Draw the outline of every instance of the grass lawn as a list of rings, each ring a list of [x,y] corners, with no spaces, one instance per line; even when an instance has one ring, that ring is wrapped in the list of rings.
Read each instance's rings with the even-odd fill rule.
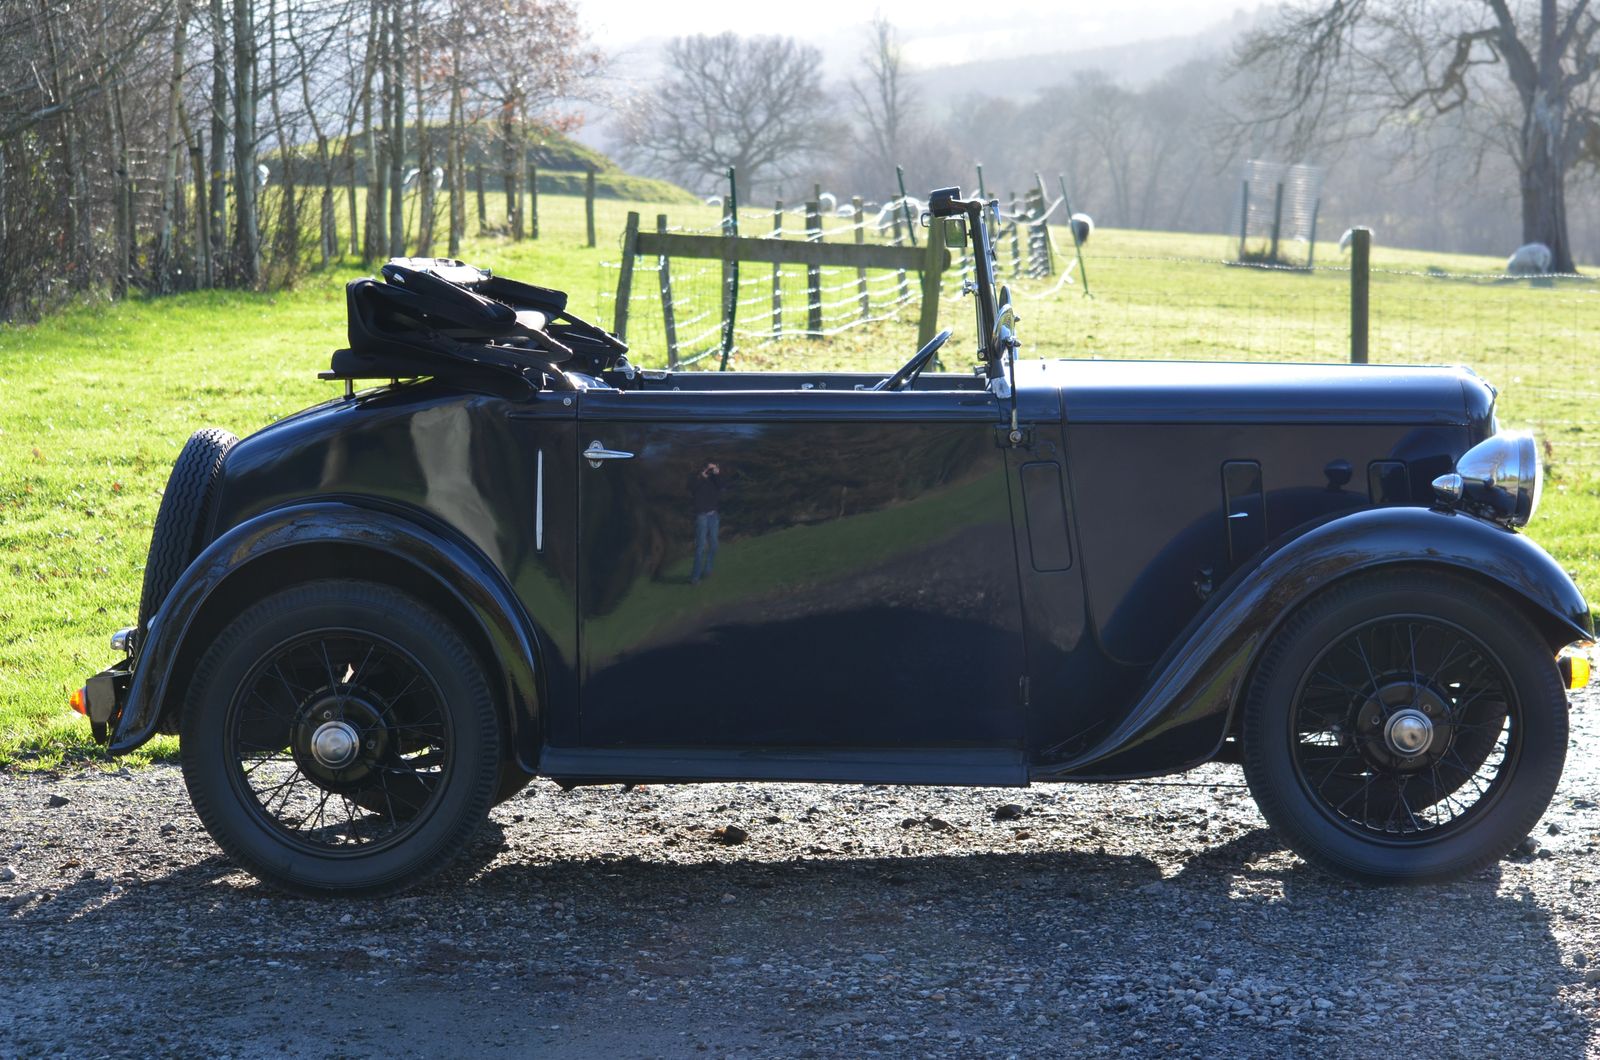
[[[293,290],[272,295],[211,292],[75,307],[30,327],[0,327],[0,764],[45,767],[89,753],[87,724],[66,708],[67,693],[112,658],[105,635],[134,618],[150,528],[172,459],[192,429],[215,424],[241,435],[337,392],[314,377],[344,338],[344,282],[371,270],[343,266],[305,275]],[[1538,429],[1553,475],[1532,532],[1594,596],[1600,593],[1600,289],[1588,282],[1506,283],[1476,278],[1501,264],[1489,259],[1378,248],[1373,287],[1372,361],[1466,363],[1502,389],[1501,421]],[[1017,281],[1025,356],[1342,360],[1347,355],[1348,275],[1336,269],[1306,274],[1226,267],[1224,237],[1100,230],[1085,250],[1093,299],[1054,281]],[[696,205],[653,206],[602,199],[597,205],[598,249],[585,247],[582,199],[543,195],[540,241],[474,240],[463,255],[500,273],[567,289],[577,310],[611,323],[618,243],[627,209],[639,209],[649,229],[663,210],[675,227],[710,229],[718,211]],[[915,302],[895,318],[821,340],[763,338],[771,323],[771,266],[745,265],[741,273],[739,367],[848,367],[887,371],[903,362],[915,346]],[[721,270],[712,264],[673,261],[680,338],[707,330],[717,304]],[[628,334],[641,364],[661,365],[666,359],[655,271],[636,273]],[[853,270],[823,270],[827,327],[857,314]],[[945,363],[958,364],[973,345],[970,311],[947,284],[942,319],[958,330]],[[804,325],[805,270],[785,269],[782,288],[786,326]],[[876,316],[898,287],[893,273],[872,273]],[[756,210],[741,217],[746,234],[771,230],[771,212]],[[1336,247],[1318,245],[1318,261],[1341,265]],[[170,754],[172,741],[160,739],[145,753]]]

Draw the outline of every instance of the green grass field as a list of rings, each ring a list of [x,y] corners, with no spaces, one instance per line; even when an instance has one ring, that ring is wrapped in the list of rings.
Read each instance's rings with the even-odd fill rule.
[[[37,768],[92,754],[86,724],[65,706],[69,691],[112,658],[105,635],[134,618],[149,531],[171,461],[192,429],[215,424],[241,435],[337,392],[314,377],[344,338],[344,282],[369,271],[352,265],[306,274],[293,290],[275,294],[201,293],[71,308],[34,326],[0,328],[0,550],[0,762]],[[1545,439],[1553,477],[1531,531],[1593,595],[1600,594],[1600,375],[1600,292],[1589,282],[1505,283],[1472,278],[1499,269],[1491,259],[1387,250],[1377,247],[1373,291],[1372,361],[1466,363],[1502,389],[1502,422],[1535,427]],[[1085,251],[1093,299],[1071,284],[1049,292],[1054,280],[1017,282],[1025,355],[1067,357],[1343,360],[1348,346],[1347,275],[1336,269],[1303,274],[1225,267],[1223,237],[1101,230]],[[575,309],[611,323],[618,243],[629,208],[643,212],[647,228],[664,209],[675,227],[710,229],[718,211],[697,205],[653,206],[602,199],[597,205],[598,249],[585,247],[582,199],[543,196],[541,241],[475,240],[463,250],[468,259],[507,275],[568,289]],[[892,319],[822,340],[762,338],[770,325],[771,266],[744,266],[738,366],[891,369],[906,360],[915,343],[915,303]],[[636,274],[629,333],[639,364],[665,363],[655,272]],[[680,320],[715,307],[721,280],[715,269],[674,261]],[[856,312],[853,271],[824,270],[830,320],[847,320]],[[958,331],[946,364],[958,364],[973,345],[969,305],[949,299],[940,313]],[[786,326],[804,322],[804,270],[790,270],[782,278]],[[741,218],[747,235],[771,230],[771,212],[755,210]],[[873,274],[874,291],[894,288],[893,274]],[[1319,262],[1342,261],[1333,245],[1318,246]],[[170,754],[170,740],[153,743],[149,754]]]

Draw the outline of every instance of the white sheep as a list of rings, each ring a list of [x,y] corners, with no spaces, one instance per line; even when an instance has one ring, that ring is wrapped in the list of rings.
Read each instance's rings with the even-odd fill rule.
[[[1549,273],[1553,262],[1553,254],[1550,248],[1542,243],[1534,242],[1518,247],[1508,259],[1505,270],[1508,275],[1539,275]]]
[[[704,198],[704,204],[709,207],[722,207],[724,203],[723,197],[719,195],[711,195]]]
[[[838,206],[838,201],[836,196],[830,192],[822,192],[818,197],[818,201],[822,210],[826,212],[834,212]]]
[[[257,181],[258,187],[264,187],[269,183],[270,172],[268,168],[265,164],[258,164],[257,169]]]
[[[835,211],[835,216],[839,218],[852,218],[856,216],[856,212],[855,207],[851,204],[840,204]]]
[[[1087,243],[1094,230],[1094,223],[1089,215],[1082,213],[1073,213],[1069,219],[1075,239],[1079,245]]]

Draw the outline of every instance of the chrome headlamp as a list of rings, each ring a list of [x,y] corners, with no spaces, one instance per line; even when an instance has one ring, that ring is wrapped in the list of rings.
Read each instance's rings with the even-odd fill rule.
[[[1517,528],[1526,525],[1537,509],[1542,487],[1542,471],[1536,442],[1528,431],[1513,431],[1495,434],[1467,451],[1457,462],[1456,471],[1433,480],[1433,487],[1441,503],[1449,507],[1461,507]]]

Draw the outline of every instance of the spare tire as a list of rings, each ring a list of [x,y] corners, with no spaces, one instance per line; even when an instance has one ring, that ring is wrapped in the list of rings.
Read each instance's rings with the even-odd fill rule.
[[[239,440],[228,431],[218,428],[207,428],[193,432],[180,452],[169,476],[154,524],[144,576],[138,614],[138,636],[141,641],[150,620],[159,609],[179,577],[200,550],[205,520],[225,454]]]

